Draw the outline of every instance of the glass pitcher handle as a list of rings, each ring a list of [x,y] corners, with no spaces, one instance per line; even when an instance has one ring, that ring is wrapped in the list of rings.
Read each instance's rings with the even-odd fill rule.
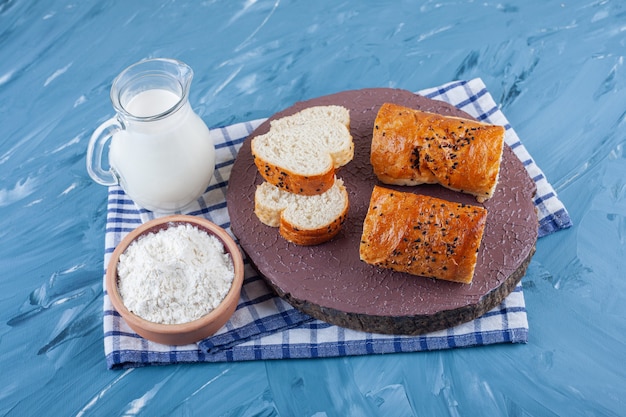
[[[101,185],[110,186],[119,184],[119,179],[111,169],[107,170],[103,169],[102,162],[104,147],[114,134],[125,128],[118,119],[114,117],[104,122],[95,130],[90,139],[87,150],[86,164],[88,173],[93,180]]]

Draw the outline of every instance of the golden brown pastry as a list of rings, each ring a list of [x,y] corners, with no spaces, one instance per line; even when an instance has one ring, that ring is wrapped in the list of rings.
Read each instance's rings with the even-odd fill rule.
[[[364,224],[360,247],[360,257],[364,262],[381,267],[416,275],[463,283],[471,283],[486,222],[487,210],[482,207],[460,204],[428,196],[396,191],[375,185]]]
[[[387,184],[406,185],[415,185],[427,183],[437,183],[454,190],[474,195],[480,203],[488,199],[494,194],[497,183],[503,146],[505,129],[501,126],[487,124],[471,120],[425,112],[385,102],[381,107],[376,117],[371,148],[371,162],[375,173],[380,181]]]
[[[336,177],[331,188],[322,194],[308,196],[287,192],[265,181],[257,187],[255,194],[255,214],[262,223],[271,227],[278,227],[280,235],[287,240],[298,245],[318,245],[331,239],[339,233],[346,219],[349,208],[349,200],[348,193],[341,179]]]
[[[337,170],[352,160],[354,155],[354,144],[349,128],[349,111],[341,106],[323,106],[305,109],[296,114],[272,121],[270,129],[267,133],[254,137],[251,141],[251,150],[255,164],[264,180],[284,191],[301,195],[319,195],[332,188]]]

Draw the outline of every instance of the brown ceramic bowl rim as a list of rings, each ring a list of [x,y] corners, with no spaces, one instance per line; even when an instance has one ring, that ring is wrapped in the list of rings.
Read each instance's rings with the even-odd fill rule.
[[[162,335],[168,340],[178,334],[185,341],[179,344],[191,343],[212,335],[227,322],[238,303],[244,275],[244,266],[242,254],[236,243],[228,233],[221,227],[206,219],[190,215],[171,215],[152,220],[145,223],[128,233],[117,246],[108,263],[106,274],[106,287],[107,293],[114,308],[126,321],[129,326],[143,337],[162,343],[162,340],[154,340],[153,334]],[[129,311],[123,302],[118,289],[118,282],[117,267],[120,256],[135,240],[145,235],[182,224],[189,224],[216,236],[223,243],[225,251],[230,254],[234,268],[234,278],[230,289],[220,304],[204,316],[189,322],[177,324],[165,324],[152,322],[142,318]],[[208,326],[214,329],[196,340],[186,340],[185,334],[202,332],[202,328]],[[215,325],[209,326],[215,321]]]

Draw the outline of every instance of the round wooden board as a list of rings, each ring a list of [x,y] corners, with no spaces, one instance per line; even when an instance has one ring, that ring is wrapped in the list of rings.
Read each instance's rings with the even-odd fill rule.
[[[379,88],[342,92],[301,102],[275,115],[256,129],[244,142],[232,168],[227,196],[227,203],[232,230],[252,264],[278,295],[300,310],[318,319],[344,327],[376,333],[413,335],[447,328],[476,318],[498,305],[514,288],[524,274],[535,249],[538,225],[536,212],[532,200],[536,188],[522,164],[509,147],[505,145],[498,186],[495,195],[482,205],[488,210],[487,222],[472,284],[462,284],[409,275],[379,268],[362,262],[359,257],[359,241],[373,186],[379,183],[372,170],[369,157],[373,125],[379,107],[386,101],[417,109],[449,115],[471,118],[469,115],[444,102],[431,100],[404,90]],[[251,138],[269,131],[269,121],[294,113],[306,107],[330,104],[342,105],[350,109],[352,134],[355,145],[355,158],[338,172],[349,192],[350,210],[342,231],[332,240],[320,245],[307,247],[294,245],[280,237],[278,229],[263,225],[254,215],[254,195],[256,186],[263,181],[254,164],[250,148]],[[481,205],[472,196],[448,190],[436,184],[406,187],[387,186],[403,191],[430,195],[467,204]]]

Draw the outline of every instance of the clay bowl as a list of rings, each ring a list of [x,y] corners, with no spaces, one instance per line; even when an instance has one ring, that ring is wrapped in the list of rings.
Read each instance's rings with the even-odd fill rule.
[[[129,233],[118,245],[112,255],[107,268],[106,277],[106,289],[112,304],[115,309],[124,319],[131,329],[144,338],[155,342],[170,345],[183,345],[197,342],[214,334],[229,320],[235,310],[239,300],[244,274],[244,267],[242,255],[236,243],[224,229],[205,219],[193,216],[183,215],[172,215],[147,222]],[[144,319],[130,312],[124,304],[118,290],[118,278],[117,267],[120,256],[130,244],[142,236],[182,224],[190,224],[210,234],[214,235],[223,243],[225,251],[230,254],[234,268],[234,278],[231,288],[219,305],[207,314],[196,320],[180,324],[165,324],[155,323]]]

